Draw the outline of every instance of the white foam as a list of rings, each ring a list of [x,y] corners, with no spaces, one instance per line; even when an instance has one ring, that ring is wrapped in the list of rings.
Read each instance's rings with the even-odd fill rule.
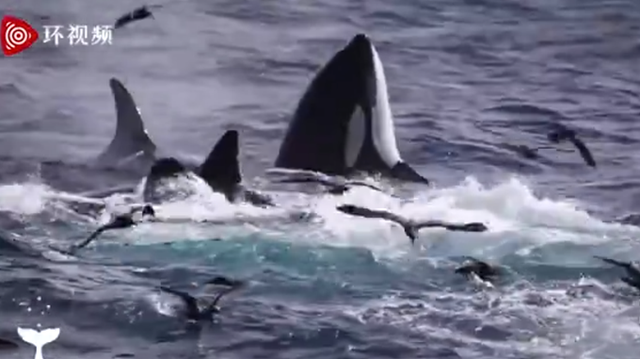
[[[253,232],[267,231],[277,234],[281,239],[320,245],[365,247],[381,255],[393,256],[413,251],[402,229],[394,223],[350,216],[335,210],[336,206],[347,203],[391,211],[413,219],[437,219],[455,222],[484,222],[490,229],[484,233],[455,233],[437,229],[423,229],[417,242],[422,246],[446,246],[451,255],[461,253],[472,255],[477,250],[485,253],[505,247],[525,251],[550,243],[565,242],[597,244],[629,237],[640,232],[636,227],[607,223],[591,216],[574,201],[538,197],[522,180],[514,177],[492,186],[484,186],[471,177],[459,184],[449,187],[423,191],[406,201],[363,187],[355,187],[343,196],[323,195],[307,195],[299,193],[274,193],[280,208],[261,208],[245,204],[230,204],[220,193],[214,193],[203,181],[192,181],[192,192],[187,198],[157,206],[158,217],[185,223],[141,225],[129,232],[137,240],[145,241],[145,237],[161,237],[165,241],[171,237],[176,241],[192,235],[210,238],[212,234],[209,223],[190,227],[189,221],[211,221],[218,232],[229,233],[240,228]],[[102,201],[55,191],[42,184],[14,184],[0,186],[0,209],[17,214],[34,214],[42,211],[50,204],[62,205],[67,201],[98,203]],[[137,199],[117,194],[103,201],[107,206],[98,223],[104,223],[110,219],[111,213],[120,211],[133,201],[141,201],[139,193]],[[295,224],[290,219],[291,213],[310,210],[320,217],[315,222]],[[228,232],[224,227],[233,227]]]
[[[517,254],[526,255],[538,248],[563,243],[576,247],[608,244],[613,250],[638,251],[639,245],[629,239],[640,233],[637,227],[606,223],[590,215],[575,201],[541,197],[520,178],[509,178],[495,185],[485,186],[471,177],[460,183],[449,187],[426,190],[405,201],[362,187],[355,187],[343,196],[274,193],[282,208],[259,208],[246,204],[230,204],[222,196],[203,186],[186,199],[158,206],[158,217],[175,220],[211,220],[219,224],[165,224],[141,225],[132,230],[118,231],[117,235],[104,234],[105,240],[118,241],[126,240],[141,244],[168,241],[207,239],[217,236],[242,237],[238,233],[259,233],[263,236],[307,246],[338,246],[367,248],[378,258],[385,258],[387,265],[398,266],[410,256],[413,261],[458,255],[468,255],[486,258]],[[578,290],[564,282],[563,287],[549,284],[523,285],[519,283],[489,291],[481,289],[450,293],[436,292],[414,293],[421,298],[411,301],[390,297],[363,302],[338,309],[364,322],[397,326],[436,338],[459,340],[472,345],[489,345],[498,352],[511,351],[554,357],[578,358],[627,357],[635,351],[640,333],[633,307],[622,303],[603,285],[576,278]],[[436,229],[421,231],[415,248],[410,245],[401,228],[390,222],[352,217],[338,211],[334,208],[343,202],[396,212],[410,218],[485,222],[490,230],[484,233],[454,233]],[[53,202],[64,202],[70,195],[56,192],[45,186],[36,184],[0,185],[0,202],[4,210],[22,214],[38,213]],[[466,318],[475,319],[485,327],[493,326],[498,334],[509,333],[508,339],[488,341],[476,338],[484,329],[466,333],[457,328],[439,324],[433,317],[448,318],[447,323]],[[289,219],[290,213],[301,210],[316,212],[319,220],[297,224]],[[564,250],[559,255],[563,263],[588,261],[586,254]],[[168,308],[159,308],[156,300],[156,308],[168,314],[172,311]],[[107,199],[107,203],[123,201],[114,197]]]

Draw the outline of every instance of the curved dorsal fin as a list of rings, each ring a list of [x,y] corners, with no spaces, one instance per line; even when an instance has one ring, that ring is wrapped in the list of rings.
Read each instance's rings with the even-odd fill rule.
[[[117,121],[116,129],[114,137],[108,147],[98,156],[97,161],[101,164],[115,164],[124,159],[133,156],[146,155],[153,156],[156,150],[156,146],[150,138],[146,130],[138,109],[131,95],[121,82],[115,78],[111,78],[109,84],[114,98],[116,111]]]
[[[239,154],[239,135],[237,130],[228,130],[218,141],[212,149],[206,159],[197,170],[198,175],[204,179],[212,188],[226,190],[240,184],[242,180],[238,158]]]

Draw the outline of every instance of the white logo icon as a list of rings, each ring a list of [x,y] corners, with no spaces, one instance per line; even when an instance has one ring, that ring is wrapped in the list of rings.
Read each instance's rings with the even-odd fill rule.
[[[53,328],[45,329],[40,332],[36,330],[27,328],[22,328],[18,327],[17,331],[22,340],[35,346],[36,350],[35,354],[34,359],[43,359],[42,350],[43,346],[51,342],[55,341],[58,337],[60,333],[60,328]]]

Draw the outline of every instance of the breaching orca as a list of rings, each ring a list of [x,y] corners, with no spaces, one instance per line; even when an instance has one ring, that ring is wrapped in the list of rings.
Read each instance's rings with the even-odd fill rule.
[[[323,67],[314,78],[299,102],[280,148],[274,166],[281,168],[310,170],[332,175],[348,175],[357,171],[376,173],[406,181],[429,183],[427,179],[423,177],[402,160],[396,145],[393,120],[389,102],[384,69],[374,46],[366,35],[358,34]]]
[[[178,177],[184,174],[193,173],[202,179],[216,192],[224,194],[229,202],[245,201],[257,206],[273,206],[274,204],[270,197],[248,189],[242,185],[242,177],[238,158],[239,154],[239,135],[237,130],[228,130],[214,146],[205,160],[201,165],[192,170],[183,165],[180,161],[172,157],[158,159],[152,166],[146,179],[143,191],[144,201],[153,203],[163,200],[164,195],[157,195],[162,181],[172,177]]]
[[[114,98],[116,111],[117,121],[115,134],[112,140],[106,149],[96,158],[95,162],[102,167],[117,167],[127,165],[131,163],[138,165],[142,163],[150,165],[155,158],[157,147],[149,136],[143,122],[140,112],[135,103],[130,93],[119,80],[111,77],[109,84]]]

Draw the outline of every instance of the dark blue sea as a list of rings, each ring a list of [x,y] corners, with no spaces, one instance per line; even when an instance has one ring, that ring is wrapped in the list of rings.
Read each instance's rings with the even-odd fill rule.
[[[337,0],[177,0],[156,11],[154,19],[137,22],[114,32],[112,46],[73,46],[39,42],[21,54],[0,59],[0,224],[4,241],[0,248],[0,337],[19,343],[18,350],[0,351],[1,358],[31,359],[35,348],[19,339],[16,327],[59,327],[60,339],[44,347],[44,359],[163,358],[297,358],[636,359],[640,348],[640,309],[634,293],[619,281],[622,271],[592,258],[598,254],[624,260],[640,259],[639,227],[617,223],[614,219],[640,211],[640,2],[633,0],[443,0],[423,1]],[[435,184],[430,187],[413,184],[387,186],[396,197],[359,187],[343,196],[271,190],[264,171],[272,167],[291,114],[314,74],[357,33],[367,33],[384,63],[399,150],[404,159]],[[226,129],[240,131],[242,172],[246,183],[273,195],[282,206],[274,210],[229,203],[209,190],[159,208],[160,216],[212,220],[213,224],[142,224],[132,229],[108,232],[74,258],[46,250],[50,246],[65,246],[83,239],[109,218],[109,210],[93,216],[71,208],[68,199],[92,188],[113,186],[128,180],[117,173],[85,171],[82,166],[106,148],[115,130],[115,108],[108,82],[112,76],[122,81],[137,102],[152,140],[166,152],[201,161]],[[3,0],[0,12],[25,19],[38,29],[45,25],[105,25],[143,3],[120,0]],[[249,282],[246,289],[221,302],[222,312],[199,332],[185,329],[185,323],[158,310],[158,284],[196,292],[194,285],[221,274]],[[341,202],[394,211],[411,218],[485,222],[489,232],[468,234],[424,229],[413,247],[399,227],[388,222],[349,217],[334,210]],[[516,156],[504,143],[542,145],[550,125],[560,122],[576,130],[594,153],[598,168],[587,167],[576,153],[545,151],[537,161]],[[500,265],[506,270],[493,290],[480,289],[452,271],[468,255]],[[292,224],[288,213],[302,209],[318,214],[313,221]],[[116,207],[121,199],[116,194],[106,201]]]

